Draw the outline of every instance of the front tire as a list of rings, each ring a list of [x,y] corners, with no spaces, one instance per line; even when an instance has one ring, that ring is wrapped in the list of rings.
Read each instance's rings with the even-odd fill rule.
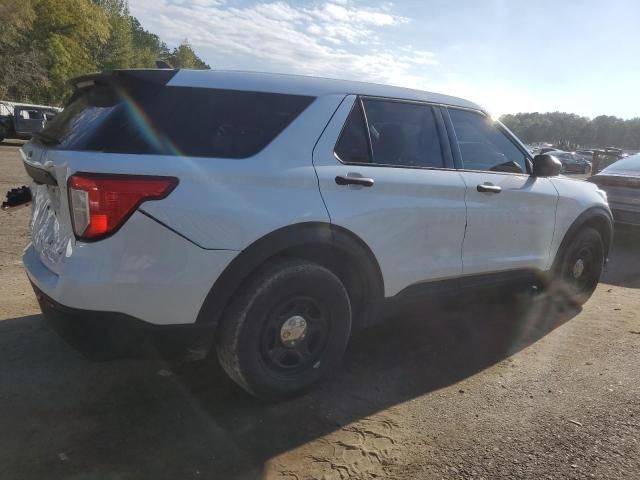
[[[339,365],[347,345],[351,329],[351,307],[348,293],[339,278],[329,270],[317,264],[301,260],[283,260],[270,265],[253,275],[233,299],[216,336],[216,349],[221,365],[230,377],[248,392],[257,397],[268,400],[285,398],[299,394],[309,389]]]
[[[584,304],[592,295],[598,283],[604,267],[604,244],[601,236],[598,231],[592,228],[585,228],[577,234],[563,254],[557,272],[558,280],[566,287],[573,301],[580,305]]]

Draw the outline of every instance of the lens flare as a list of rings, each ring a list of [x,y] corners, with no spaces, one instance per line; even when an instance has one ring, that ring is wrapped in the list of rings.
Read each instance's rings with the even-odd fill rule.
[[[140,105],[125,91],[120,91],[122,102],[129,116],[134,122],[145,139],[156,151],[166,153],[177,156],[181,156],[185,154],[165,135],[160,132]]]

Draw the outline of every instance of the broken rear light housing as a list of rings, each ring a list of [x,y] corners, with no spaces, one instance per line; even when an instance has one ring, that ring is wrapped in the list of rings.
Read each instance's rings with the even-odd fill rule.
[[[174,177],[137,175],[84,173],[77,173],[68,178],[68,193],[71,216],[74,232],[77,238],[84,241],[94,241],[102,239],[114,234],[143,202],[151,200],[158,200],[167,197],[178,184],[178,179]]]

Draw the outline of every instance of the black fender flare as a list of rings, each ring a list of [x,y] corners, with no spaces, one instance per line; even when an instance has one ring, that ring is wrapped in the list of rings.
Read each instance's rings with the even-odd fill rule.
[[[608,256],[611,246],[613,242],[614,226],[613,218],[609,210],[602,206],[593,206],[581,213],[573,222],[565,234],[562,241],[559,246],[552,267],[552,271],[557,271],[563,254],[580,230],[586,227],[591,227],[595,228],[601,233],[604,244],[605,262]]]
[[[280,228],[260,238],[244,249],[232,260],[215,282],[208,294],[199,312],[196,323],[217,326],[223,317],[227,305],[251,274],[270,260],[287,255],[307,257],[315,252],[335,252],[342,259],[348,258],[350,265],[355,266],[358,271],[357,284],[366,284],[365,299],[371,307],[364,308],[360,315],[367,317],[366,323],[373,323],[377,314],[377,306],[384,297],[384,282],[380,267],[374,254],[365,242],[352,232],[342,227],[323,222],[304,222]]]

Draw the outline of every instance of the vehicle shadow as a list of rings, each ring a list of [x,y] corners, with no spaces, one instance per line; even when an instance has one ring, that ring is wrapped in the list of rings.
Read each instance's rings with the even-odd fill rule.
[[[640,288],[640,229],[633,230],[628,228],[617,228],[615,232],[613,245],[611,249],[610,257],[603,276],[601,282],[607,284],[624,287],[633,288]]]
[[[250,397],[228,380],[214,359],[188,364],[167,363],[157,360],[92,363],[83,359],[58,339],[38,314],[0,322],[0,439],[0,478],[256,478],[262,478],[266,463],[275,456],[403,402],[453,384],[495,364],[537,341],[578,313],[578,309],[568,306],[561,295],[542,294],[525,302],[505,301],[499,295],[440,305],[416,305],[386,324],[355,334],[342,370],[314,391],[299,398],[276,404],[266,404]]]

